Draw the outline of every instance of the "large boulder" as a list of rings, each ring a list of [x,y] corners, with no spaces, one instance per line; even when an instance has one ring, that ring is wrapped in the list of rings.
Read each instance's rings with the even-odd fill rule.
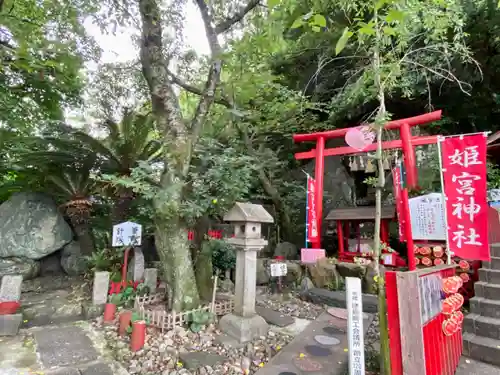
[[[270,280],[269,263],[269,259],[265,258],[259,258],[257,259],[256,272],[256,284],[259,285],[263,285],[268,284]]]
[[[38,260],[60,249],[71,241],[73,236],[72,230],[58,210],[57,206],[51,198],[43,194],[33,193],[15,193],[9,200],[0,205],[0,258],[21,257]]]
[[[335,290],[339,289],[342,283],[342,280],[336,268],[336,259],[323,258],[319,260],[314,264],[309,264],[307,265],[311,279],[314,285],[318,288],[327,288]]]
[[[297,247],[293,244],[288,242],[282,242],[278,244],[277,245],[274,252],[274,256],[283,256],[288,260],[296,259],[298,255],[298,251]]]
[[[353,263],[342,262],[337,264],[337,269],[341,276],[345,278],[346,277],[355,277],[363,279],[365,277],[366,273],[366,265],[364,265]]]
[[[81,253],[80,245],[77,241],[73,241],[62,249],[61,254],[61,265],[64,271],[69,275],[75,276],[83,274],[85,270],[85,261]]]
[[[12,257],[13,258],[4,258],[0,259],[0,279],[6,275],[22,275],[24,280],[32,279],[38,276],[40,272],[40,262],[33,259]]]

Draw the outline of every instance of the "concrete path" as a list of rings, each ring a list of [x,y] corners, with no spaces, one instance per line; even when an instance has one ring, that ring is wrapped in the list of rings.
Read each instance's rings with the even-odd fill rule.
[[[466,357],[462,357],[459,366],[456,371],[455,375],[500,375],[500,368],[483,363],[470,359]]]
[[[347,368],[348,359],[347,344],[347,319],[343,318],[347,316],[346,310],[342,309],[336,309],[339,313],[334,316],[326,312],[322,314],[315,320],[306,326],[303,332],[298,336],[268,363],[255,374],[258,375],[299,375],[311,372],[317,375],[343,374]],[[372,316],[365,313],[364,324],[365,333],[372,320]]]
[[[104,352],[104,346],[99,341],[98,334],[85,322],[77,322],[80,323],[62,326],[50,326],[22,331],[20,335],[15,337],[3,338],[0,342],[0,375],[33,375],[37,374],[50,375],[123,375],[128,373]]]

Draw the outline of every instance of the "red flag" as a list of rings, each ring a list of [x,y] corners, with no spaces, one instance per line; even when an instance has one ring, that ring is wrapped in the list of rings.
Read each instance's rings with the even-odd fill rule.
[[[404,242],[405,240],[404,232],[402,227],[403,213],[403,203],[401,195],[402,194],[401,183],[401,170],[399,166],[392,169],[393,183],[394,198],[395,200],[398,219],[398,224],[399,238],[401,242]]]
[[[482,134],[445,138],[442,144],[442,151],[444,191],[446,198],[446,205],[447,233],[450,250],[457,256],[464,259],[490,261],[490,255],[488,237],[488,221],[486,153],[486,137]]]
[[[307,240],[310,242],[316,242],[319,236],[318,229],[317,210],[316,206],[315,191],[315,179],[308,177],[307,184]]]

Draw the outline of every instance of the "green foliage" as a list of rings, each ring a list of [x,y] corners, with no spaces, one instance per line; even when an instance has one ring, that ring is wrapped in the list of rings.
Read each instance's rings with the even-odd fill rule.
[[[213,239],[209,239],[207,242],[208,248],[210,249],[212,256],[212,263],[214,268],[219,272],[223,272],[227,270],[235,267],[236,261],[236,255],[234,247],[224,240]]]
[[[242,154],[235,148],[219,142],[212,138],[207,137],[201,139],[195,150],[196,158],[193,162],[187,179],[184,194],[185,199],[180,204],[180,215],[189,223],[194,224],[197,219],[204,215],[216,216],[222,214],[238,200],[244,200],[248,195],[253,182],[255,166],[252,158]],[[141,161],[138,167],[132,169],[130,176],[103,175],[101,179],[113,185],[131,189],[145,199],[152,200],[165,193],[159,189],[160,170],[157,165]]]
[[[499,189],[500,187],[500,168],[498,165],[488,161],[487,164],[487,175],[488,189]]]
[[[110,281],[117,281],[121,280],[121,268],[124,258],[124,249],[114,248],[101,248],[95,250],[91,255],[84,257],[86,264],[86,270],[85,274],[86,278],[91,279],[95,272],[102,271],[111,272]]]
[[[135,299],[139,296],[143,296],[149,293],[149,288],[143,284],[139,284],[135,290],[131,285],[127,287],[120,293],[114,294],[109,297],[109,302],[114,304],[119,307],[130,308],[134,306]]]
[[[196,333],[200,332],[203,328],[205,326],[213,321],[215,317],[214,314],[208,311],[196,311],[191,313],[189,318],[191,331]]]
[[[69,105],[77,105],[80,101],[80,94],[83,87],[83,78],[80,72],[84,61],[97,56],[97,50],[94,43],[87,34],[82,24],[83,19],[95,10],[92,1],[82,0],[68,0],[62,7],[59,1],[11,0],[1,1],[0,14],[2,25],[0,48],[0,58],[2,65],[0,72],[0,121],[4,126],[21,132],[39,128],[53,121],[60,121],[63,117],[63,110]]]

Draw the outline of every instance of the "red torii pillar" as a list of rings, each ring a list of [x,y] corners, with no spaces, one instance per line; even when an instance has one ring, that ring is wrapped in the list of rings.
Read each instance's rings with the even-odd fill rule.
[[[350,128],[345,128],[328,131],[305,134],[296,134],[292,136],[295,143],[316,141],[316,148],[312,150],[295,154],[296,160],[311,159],[315,159],[315,200],[317,211],[319,236],[317,241],[311,245],[314,248],[321,248],[321,235],[323,208],[324,157],[329,156],[341,156],[360,153],[360,151],[348,146],[325,149],[325,140],[344,137],[347,132]],[[412,137],[411,132],[411,127],[427,124],[440,119],[442,114],[441,110],[422,115],[388,122],[384,127],[385,130],[399,130],[400,136],[400,140],[387,141],[382,143],[383,150],[394,149],[402,149],[404,164],[406,172],[406,186],[411,189],[417,188],[418,180],[414,146],[433,144],[437,143],[437,136]],[[365,148],[362,152],[376,151],[377,147],[376,142]]]

